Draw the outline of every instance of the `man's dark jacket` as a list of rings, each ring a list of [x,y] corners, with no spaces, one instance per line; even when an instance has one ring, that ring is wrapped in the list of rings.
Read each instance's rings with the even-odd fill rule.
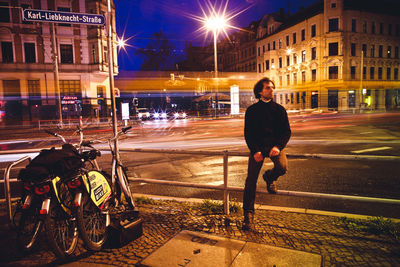
[[[272,101],[266,102],[260,100],[260,101],[248,107],[245,116],[245,126],[244,133],[246,142],[252,154],[261,151],[264,157],[268,156],[270,150],[276,145],[281,150],[285,147],[291,135],[291,131],[288,119],[287,113],[284,107]]]

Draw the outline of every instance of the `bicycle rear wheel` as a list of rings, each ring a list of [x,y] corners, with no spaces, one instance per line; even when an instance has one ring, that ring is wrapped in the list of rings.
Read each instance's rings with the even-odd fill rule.
[[[76,219],[71,216],[65,212],[59,203],[54,199],[51,200],[49,212],[44,221],[47,239],[51,248],[57,257],[63,259],[68,257],[72,255],[76,248],[78,241],[78,232],[76,224]]]
[[[82,198],[81,204],[77,210],[77,224],[81,237],[84,242],[85,246],[88,250],[97,251],[101,249],[107,239],[107,235],[106,214],[102,213],[100,209],[94,204],[87,193],[83,193]]]
[[[130,190],[128,178],[125,169],[121,166],[117,166],[117,174],[119,182],[119,184],[125,196],[126,201],[127,201],[130,208],[133,209],[135,208],[134,202],[132,196],[131,190]]]
[[[19,219],[15,218],[18,222],[17,229],[17,244],[19,249],[25,253],[29,252],[33,249],[42,227],[42,222],[39,218],[39,212],[36,207],[32,207],[27,210],[23,210],[19,211],[20,215]]]

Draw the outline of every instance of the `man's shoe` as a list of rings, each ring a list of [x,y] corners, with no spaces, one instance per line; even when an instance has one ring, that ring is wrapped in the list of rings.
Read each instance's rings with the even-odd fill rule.
[[[271,194],[277,194],[277,186],[275,182],[276,181],[272,181],[268,182],[267,180],[267,187],[266,185],[267,191]]]
[[[267,175],[270,173],[270,169],[263,174],[263,178],[266,183],[266,187],[267,191],[271,194],[276,194],[277,192],[277,186],[275,182]]]
[[[254,228],[254,213],[252,212],[245,212],[244,215],[244,219],[242,227],[242,230],[253,230]]]

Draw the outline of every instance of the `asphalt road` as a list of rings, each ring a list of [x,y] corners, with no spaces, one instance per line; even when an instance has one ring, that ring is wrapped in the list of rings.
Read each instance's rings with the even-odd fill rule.
[[[359,155],[383,155],[400,156],[400,113],[350,114],[314,114],[289,116],[293,134],[286,149],[286,153],[313,153]],[[278,180],[278,188],[285,190],[400,199],[400,166],[399,162],[352,160],[289,159],[289,172]],[[239,151],[248,151],[243,138],[243,119],[239,119],[163,121],[149,121],[135,127],[121,141],[121,147],[167,149],[214,150],[220,151],[224,149]],[[128,174],[132,177],[150,178],[219,185],[223,180],[222,157],[161,154],[123,153],[122,157],[126,165],[130,167]],[[294,207],[400,218],[400,205],[366,203],[287,196],[261,195],[257,195],[257,203],[281,206]],[[185,197],[222,198],[222,193],[217,191],[133,183],[132,188],[134,192]],[[21,149],[54,145],[59,141],[38,132],[27,134],[22,132],[3,139],[0,143],[2,149]],[[243,187],[247,169],[247,157],[229,157],[229,185]],[[85,134],[92,139],[111,135],[107,129],[86,129]],[[109,166],[110,155],[104,154],[101,160],[102,166]],[[9,157],[0,156],[0,166],[4,166]],[[242,194],[234,193],[232,197],[241,202]],[[266,159],[264,166],[265,171],[273,165]],[[258,187],[264,187],[265,183],[259,178]],[[67,135],[72,132],[62,132]]]

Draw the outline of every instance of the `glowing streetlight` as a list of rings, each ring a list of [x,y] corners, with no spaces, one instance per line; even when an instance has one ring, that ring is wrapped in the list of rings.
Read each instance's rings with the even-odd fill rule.
[[[123,49],[125,49],[126,44],[126,40],[123,39],[123,37],[117,37],[117,44],[118,48]]]

